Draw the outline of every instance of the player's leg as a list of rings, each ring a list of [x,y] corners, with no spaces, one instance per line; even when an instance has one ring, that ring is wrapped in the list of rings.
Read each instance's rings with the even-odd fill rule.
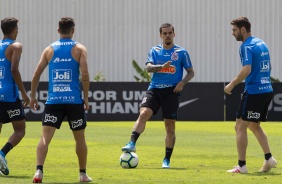
[[[247,100],[249,100],[249,95],[246,93],[245,92],[242,96],[239,107],[238,108],[236,116],[236,122],[235,127],[236,137],[236,141],[238,157],[238,166],[234,167],[233,169],[227,170],[227,172],[238,173],[247,173],[246,164],[246,151],[248,143],[247,129],[250,123],[246,117],[247,117],[248,105],[251,103]]]
[[[88,151],[85,137],[86,119],[86,115],[84,109],[84,105],[82,104],[68,104],[70,105],[66,105],[66,113],[68,120],[71,131],[72,130],[73,134],[76,144],[76,153],[78,158],[79,168],[79,181],[82,182],[90,182],[93,180],[86,174],[87,158],[87,151]]]
[[[43,179],[43,166],[48,152],[48,148],[51,141],[53,137],[56,130],[56,128],[51,126],[43,126],[42,131],[42,135],[38,144],[36,153],[37,157],[37,162],[36,171],[33,178],[33,183],[41,183]]]
[[[25,121],[25,115],[21,101],[17,98],[15,102],[8,102],[1,105],[5,105],[1,108],[5,109],[6,113],[7,114],[3,114],[4,118],[3,116],[4,121],[2,122],[12,122],[13,130],[14,130],[13,134],[9,137],[8,141],[2,148],[0,152],[0,160],[2,167],[1,172],[6,175],[10,174],[9,173],[9,170],[7,164],[6,158],[5,157],[12,149],[14,147],[21,141],[25,134],[25,130],[26,126]],[[13,116],[9,115],[13,114]]]
[[[176,139],[175,132],[175,120],[173,119],[165,119],[164,122],[166,131],[165,144],[165,158],[163,160],[162,168],[170,168],[170,159],[172,154]]]
[[[272,155],[268,141],[267,135],[261,127],[259,122],[255,121],[257,122],[252,122],[249,127],[249,129],[253,132],[257,139],[264,153],[265,160],[260,172],[267,172],[276,165],[277,161],[275,159]],[[264,94],[259,94],[254,96],[253,98],[255,98],[254,103],[255,108],[254,111],[261,115],[260,116],[258,120],[259,121],[266,121],[268,112],[268,107],[271,101],[273,94],[271,93],[262,93]]]
[[[49,145],[55,133],[56,129],[59,129],[65,116],[64,110],[62,105],[54,105],[46,104],[45,106],[42,123],[42,135],[38,144],[36,153],[37,157],[37,162],[36,171],[33,178],[33,183],[41,183],[43,179],[43,167],[47,156]]]
[[[154,90],[151,90],[147,91],[145,96],[142,101],[141,106],[139,113],[138,119],[136,121],[134,125],[130,139],[130,140],[122,149],[123,152],[134,152],[137,150],[136,149],[135,145],[141,133],[145,130],[146,124],[146,123],[150,118],[153,114],[156,114],[159,108],[159,104],[160,104],[158,100],[157,95]]]
[[[179,99],[180,95],[179,93],[175,93],[173,92],[174,88],[169,88],[162,90],[160,95],[161,97],[161,106],[163,114],[166,133],[165,144],[165,156],[163,160],[162,167],[163,168],[170,168],[170,159],[172,154],[176,139],[175,130],[175,124],[177,117],[179,105]]]

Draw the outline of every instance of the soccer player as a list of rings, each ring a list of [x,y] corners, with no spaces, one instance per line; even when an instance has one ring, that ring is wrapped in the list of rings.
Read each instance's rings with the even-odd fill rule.
[[[236,123],[235,127],[238,156],[238,166],[226,172],[239,173],[247,173],[246,162],[246,151],[248,142],[247,129],[248,128],[253,132],[259,143],[264,153],[265,161],[259,172],[267,172],[276,165],[276,161],[272,155],[269,146],[267,136],[259,123],[267,120],[268,107],[271,101],[273,95],[273,91],[270,79],[270,74],[271,68],[269,51],[267,46],[263,40],[252,36],[251,29],[251,24],[246,17],[239,17],[231,22],[233,35],[237,41],[241,41],[243,42],[239,50],[242,67],[239,73],[229,84],[225,86],[224,90],[229,96],[231,93],[233,88],[238,84],[245,80],[245,87],[237,113],[236,118]]]
[[[1,27],[4,37],[0,42],[0,122],[1,126],[6,123],[12,122],[14,133],[10,137],[7,143],[3,147],[0,152],[0,170],[4,175],[8,175],[9,171],[5,157],[9,152],[14,147],[21,141],[25,134],[25,130],[26,126],[25,121],[25,115],[24,111],[23,106],[27,107],[30,101],[26,93],[19,70],[19,64],[22,51],[22,47],[21,43],[15,41],[17,37],[18,33],[18,20],[13,17],[8,17],[1,20]],[[23,102],[19,99],[19,92],[20,90]]]
[[[68,120],[70,129],[72,130],[76,145],[76,152],[79,164],[79,182],[90,182],[93,180],[86,174],[87,154],[87,147],[85,137],[86,120],[85,111],[89,109],[88,99],[89,81],[89,76],[87,64],[87,51],[85,46],[73,40],[72,39],[75,29],[75,24],[73,19],[69,17],[63,17],[59,22],[58,32],[61,38],[46,48],[43,52],[38,65],[34,73],[31,85],[31,95],[30,108],[34,110],[38,107],[38,102],[36,98],[36,93],[40,77],[42,73],[47,66],[49,67],[49,81],[48,98],[46,102],[42,122],[42,136],[38,144],[37,151],[37,165],[35,174],[33,180],[34,183],[41,183],[43,178],[43,167],[47,154],[49,145],[56,129],[59,129],[66,115]],[[82,98],[80,85],[82,82],[83,93],[84,99]]]
[[[145,96],[142,101],[139,116],[134,126],[131,136],[130,142],[122,148],[122,152],[136,152],[135,144],[140,135],[145,129],[146,123],[152,115],[157,113],[160,107],[161,107],[163,113],[164,123],[166,131],[165,146],[165,156],[162,163],[162,168],[170,168],[170,160],[176,140],[175,131],[175,123],[177,118],[177,114],[179,106],[179,98],[185,84],[189,82],[194,77],[194,72],[188,52],[183,48],[175,44],[174,41],[175,34],[173,24],[165,23],[159,27],[160,37],[162,40],[162,44],[152,47],[148,55],[146,66],[146,70],[152,73],[151,82]],[[184,69],[188,72],[183,79],[183,69]]]

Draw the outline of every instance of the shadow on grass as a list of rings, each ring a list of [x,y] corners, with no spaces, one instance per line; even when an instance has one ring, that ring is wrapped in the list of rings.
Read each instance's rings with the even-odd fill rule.
[[[254,173],[250,173],[249,175],[254,176],[270,176],[281,175],[281,173],[267,172],[269,173],[259,172],[252,172]]]
[[[146,170],[150,169],[157,170],[155,169],[160,170],[186,170],[189,168],[163,168],[157,167],[159,168],[146,168]]]
[[[28,179],[28,178],[32,179],[32,177],[30,176],[16,176],[8,175],[8,176],[0,174],[0,179],[1,177],[5,178],[18,179]]]

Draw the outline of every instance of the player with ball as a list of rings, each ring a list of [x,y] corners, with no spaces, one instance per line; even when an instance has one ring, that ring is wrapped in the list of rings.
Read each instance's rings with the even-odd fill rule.
[[[173,40],[175,36],[173,24],[165,23],[160,26],[159,30],[162,41],[162,44],[152,47],[148,54],[148,58],[146,64],[146,70],[152,74],[151,81],[145,96],[142,101],[139,116],[134,126],[129,143],[121,149],[122,151],[127,153],[136,151],[136,143],[140,135],[145,129],[146,123],[152,115],[157,113],[160,107],[162,110],[166,132],[165,145],[166,145],[165,152],[165,156],[162,163],[162,168],[170,168],[170,160],[175,143],[176,136],[175,135],[175,123],[179,106],[179,100],[180,94],[185,84],[189,82],[194,77],[194,72],[188,52],[183,48],[175,44]],[[183,79],[183,68],[188,72]]]

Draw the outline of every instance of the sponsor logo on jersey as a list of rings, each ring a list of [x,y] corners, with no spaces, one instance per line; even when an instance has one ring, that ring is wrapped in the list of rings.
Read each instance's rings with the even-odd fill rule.
[[[0,82],[0,88],[2,88],[2,82]]]
[[[76,121],[70,121],[72,128],[73,129],[77,128],[78,127],[83,125],[83,121],[84,120],[80,119]]]
[[[262,61],[260,66],[261,68],[261,72],[268,72],[270,69],[270,65],[269,61]]]
[[[5,72],[5,68],[4,67],[0,67],[0,79],[3,79],[4,77]]]
[[[53,97],[49,97],[49,100],[52,101],[58,101],[58,100],[67,102],[71,102],[75,101],[75,97],[73,96],[55,96]]]
[[[52,76],[53,82],[71,82],[72,80],[72,73],[71,69],[54,69],[56,70],[52,70]]]
[[[7,112],[10,118],[12,118],[12,117],[20,115],[20,109],[17,109],[13,110],[8,110]]]
[[[269,54],[269,52],[263,52],[262,51],[261,56],[264,56]]]
[[[68,62],[72,61],[72,58],[57,58],[59,57],[55,58],[53,62],[55,63],[62,62]]]
[[[169,68],[163,68],[159,71],[157,72],[160,73],[166,73],[173,74],[177,71],[176,70],[175,66],[171,65],[170,66]]]
[[[269,84],[270,82],[270,81],[269,77],[262,77],[261,80],[261,84]]]
[[[251,119],[259,119],[260,117],[260,113],[254,112],[252,111],[248,111],[248,117],[246,118]]]
[[[0,62],[6,61],[5,60],[5,58],[0,58]]]
[[[45,114],[44,121],[44,122],[48,122],[55,123],[57,121],[57,117],[53,116],[52,116],[49,114]]]
[[[57,87],[53,87],[53,92],[68,92],[72,91],[70,87],[71,86],[55,86]]]

